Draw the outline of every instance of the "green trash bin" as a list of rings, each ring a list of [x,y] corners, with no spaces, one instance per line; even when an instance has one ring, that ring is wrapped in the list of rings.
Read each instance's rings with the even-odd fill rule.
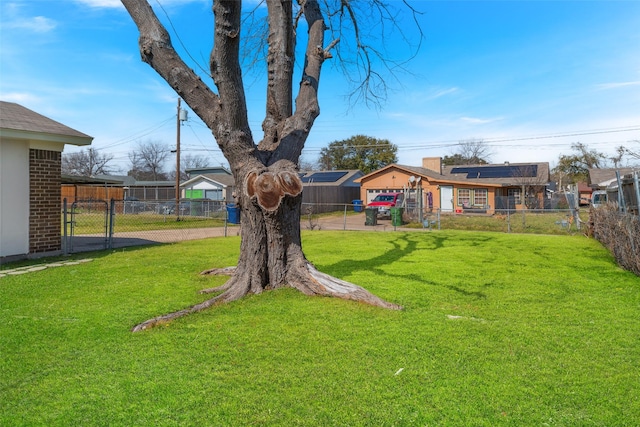
[[[401,226],[403,223],[402,219],[403,215],[403,208],[402,208],[395,207],[390,209],[390,213],[392,225],[395,226]]]
[[[368,207],[366,208],[365,209],[365,225],[368,226],[376,226],[377,224],[377,218],[378,208],[376,207]]]

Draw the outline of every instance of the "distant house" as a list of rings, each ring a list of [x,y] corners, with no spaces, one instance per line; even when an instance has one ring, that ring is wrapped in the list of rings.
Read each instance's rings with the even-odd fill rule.
[[[440,157],[423,158],[422,167],[392,164],[364,176],[358,180],[361,185],[361,197],[367,204],[380,192],[398,192],[421,187],[423,196],[422,206],[428,209],[439,209],[443,212],[473,212],[492,213],[497,210],[510,209],[543,208],[549,177],[549,163],[514,163],[478,165],[443,166]]]
[[[627,168],[596,168],[588,169],[589,177],[589,186],[594,189],[599,189],[604,190],[611,184],[617,181],[616,175],[616,171],[618,171],[621,178],[626,175],[631,174],[634,172],[640,171],[640,167],[633,168],[632,166]]]
[[[210,174],[214,174],[227,175],[231,176],[233,174],[228,169],[222,166],[213,166],[215,167],[194,168],[190,168],[185,171],[190,179],[194,177],[199,175]]]
[[[353,200],[360,198],[360,184],[355,181],[364,175],[360,170],[342,170],[340,171],[300,171],[299,175],[303,183],[303,203],[316,205],[314,212],[322,212],[330,210],[335,210],[338,205],[351,204]],[[191,176],[189,180],[181,184],[183,198],[198,199],[223,200],[231,203],[234,202],[234,193],[237,191],[234,178],[227,169],[220,167],[208,168],[190,169],[186,171]]]
[[[15,103],[0,101],[0,260],[61,253],[61,154],[66,144],[80,146],[90,145],[93,138],[89,136]]]
[[[235,181],[232,175],[224,173],[206,173],[197,175],[181,184],[181,191],[182,197],[189,199],[207,199],[217,201],[225,201],[234,202]]]
[[[357,180],[365,175],[359,170],[337,170],[335,171],[301,171],[299,174],[303,184],[303,204],[315,205],[314,213],[319,213],[340,210],[343,206],[352,204],[354,200],[360,200],[360,184]]]
[[[587,205],[590,203],[593,190],[586,182],[578,182],[577,184],[577,188],[579,200],[579,204],[582,205]]]

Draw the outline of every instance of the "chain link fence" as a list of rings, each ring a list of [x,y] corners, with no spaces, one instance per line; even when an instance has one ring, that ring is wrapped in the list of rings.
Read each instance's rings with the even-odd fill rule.
[[[180,201],[176,210],[176,201],[164,201],[112,200],[108,202],[101,200],[80,200],[71,204],[63,203],[62,223],[63,249],[65,253],[116,248],[137,245],[172,242],[233,234],[238,234],[237,227],[239,216],[237,208],[233,205],[227,205],[223,201],[201,200],[188,200]]]
[[[63,249],[65,253],[116,248],[137,245],[172,242],[221,236],[238,235],[241,218],[238,207],[220,201],[204,200],[181,200],[177,210],[175,201],[149,201],[127,200],[123,201],[79,200],[70,205],[64,204],[62,219]],[[537,209],[523,210],[503,209],[495,214],[462,212],[442,212],[438,210],[421,210],[410,203],[403,208],[392,208],[389,216],[378,216],[377,211],[360,204],[319,204],[303,203],[301,214],[301,229],[306,230],[353,230],[386,231],[402,230],[425,231],[450,229],[520,233],[563,234],[580,232],[588,218],[588,209]]]
[[[303,204],[301,219],[301,228],[312,230],[356,230],[389,231],[401,229],[406,230],[438,230],[448,229],[541,234],[562,234],[582,232],[588,219],[589,212],[587,208],[581,209],[529,209],[525,210],[503,209],[493,214],[464,211],[458,212],[443,212],[437,209],[421,211],[410,205],[403,208],[392,209],[389,216],[379,216],[375,210],[361,205],[325,205]]]

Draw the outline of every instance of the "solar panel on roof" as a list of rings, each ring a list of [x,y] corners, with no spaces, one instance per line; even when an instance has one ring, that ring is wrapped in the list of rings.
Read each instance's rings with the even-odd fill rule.
[[[306,182],[321,183],[329,183],[336,182],[346,175],[349,172],[342,171],[338,172],[334,171],[330,171],[326,172],[316,172],[306,178],[309,180]]]
[[[537,177],[537,165],[512,165],[508,166],[465,167],[458,167],[452,168],[451,173],[467,173],[467,179],[484,178],[507,178],[530,177]]]

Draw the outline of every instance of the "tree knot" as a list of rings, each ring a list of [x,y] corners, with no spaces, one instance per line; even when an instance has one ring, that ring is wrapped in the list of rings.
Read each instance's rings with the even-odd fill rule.
[[[279,206],[282,200],[285,195],[296,196],[302,192],[303,185],[297,173],[288,170],[272,172],[267,169],[259,172],[253,171],[247,175],[246,184],[246,193],[249,197],[257,199],[258,205],[262,208],[268,211],[275,211]]]

